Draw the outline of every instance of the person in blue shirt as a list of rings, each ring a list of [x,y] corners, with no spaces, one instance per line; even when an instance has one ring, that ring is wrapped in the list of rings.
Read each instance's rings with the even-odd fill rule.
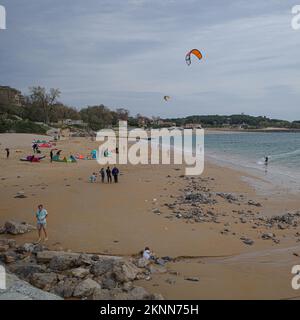
[[[117,183],[118,183],[118,181],[119,169],[116,167],[115,166],[112,170],[112,174],[114,178],[114,182]]]
[[[48,213],[46,209],[44,209],[42,204],[40,204],[36,213],[37,222],[38,236],[39,236],[38,243],[42,240],[41,236],[42,230],[43,230],[45,237],[45,241],[49,240],[48,239],[48,237],[46,229],[47,223],[46,219],[48,215]]]

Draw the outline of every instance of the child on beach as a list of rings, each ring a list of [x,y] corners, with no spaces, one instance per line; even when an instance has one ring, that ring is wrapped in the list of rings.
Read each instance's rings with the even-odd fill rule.
[[[42,230],[44,231],[45,239],[46,242],[48,239],[47,233],[46,230],[46,218],[48,215],[48,213],[46,209],[44,209],[42,204],[40,204],[36,213],[37,223],[38,234],[39,238],[37,243],[39,243],[41,240],[41,234]]]
[[[96,181],[97,176],[96,173],[93,173],[90,177],[90,181],[91,183],[95,183]]]

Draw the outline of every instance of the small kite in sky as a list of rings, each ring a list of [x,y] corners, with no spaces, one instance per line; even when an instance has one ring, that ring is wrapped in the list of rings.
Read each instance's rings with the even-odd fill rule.
[[[191,64],[191,57],[192,53],[194,55],[200,60],[203,58],[202,53],[197,49],[193,49],[187,53],[185,59],[188,66]]]
[[[170,96],[164,96],[164,100],[167,101],[170,99]]]

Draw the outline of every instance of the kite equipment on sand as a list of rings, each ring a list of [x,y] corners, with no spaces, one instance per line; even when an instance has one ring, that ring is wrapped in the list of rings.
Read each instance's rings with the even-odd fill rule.
[[[54,157],[53,155],[52,161],[55,162],[59,162],[72,163],[76,163],[77,161],[73,155],[72,155],[68,158],[65,157],[62,159],[59,158],[59,155],[55,155]]]
[[[20,161],[35,162],[41,162],[39,161],[45,158],[45,156],[35,157],[37,156],[35,156],[30,155],[26,157],[20,159]]]
[[[191,56],[192,54],[196,56],[200,61],[203,57],[202,53],[197,49],[193,49],[187,53],[185,59],[188,66],[191,65]]]

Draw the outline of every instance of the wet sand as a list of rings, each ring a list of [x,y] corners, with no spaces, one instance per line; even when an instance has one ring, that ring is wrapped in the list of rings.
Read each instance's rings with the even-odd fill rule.
[[[149,291],[162,293],[165,298],[184,299],[229,299],[233,298],[284,299],[297,297],[298,292],[291,288],[291,267],[300,262],[300,258],[294,255],[299,244],[295,235],[299,227],[273,231],[260,226],[254,230],[250,222],[240,224],[234,211],[250,209],[246,203],[231,203],[221,198],[216,204],[200,205],[205,210],[212,210],[220,215],[219,222],[208,222],[198,223],[183,219],[169,218],[170,210],[166,205],[181,195],[189,180],[184,178],[184,167],[177,165],[119,165],[121,173],[119,184],[102,184],[98,179],[96,184],[89,183],[88,179],[92,172],[97,172],[101,169],[96,161],[80,160],[76,164],[66,163],[49,163],[49,149],[42,149],[47,158],[38,163],[21,162],[18,158],[31,154],[31,140],[40,136],[10,134],[0,135],[1,150],[0,163],[0,226],[8,220],[17,220],[35,224],[34,213],[38,204],[43,203],[49,213],[48,222],[49,240],[47,244],[51,249],[60,249],[84,252],[106,253],[120,255],[135,255],[147,245],[151,247],[158,256],[168,256],[179,259],[167,265],[168,273],[153,276],[150,281],[138,281]],[[254,214],[268,216],[299,210],[300,206],[299,196],[281,192],[280,195],[268,196],[258,194],[255,189],[244,180],[249,174],[206,162],[204,172],[201,177],[195,177],[196,184],[205,184],[213,192],[221,192],[241,194],[246,198],[261,203],[262,207],[250,207]],[[97,143],[85,138],[74,138],[58,142],[56,147],[63,150],[62,156],[68,156],[75,153],[87,154],[93,149],[97,147]],[[37,238],[36,232],[14,237],[19,243],[34,242]],[[261,239],[262,232],[274,232],[281,243]],[[249,237],[255,242],[251,246],[243,244],[241,236]],[[11,147],[10,159],[5,159],[4,147]],[[23,191],[27,198],[23,199],[14,198],[18,191]],[[225,224],[230,224],[230,233],[222,233]],[[198,277],[199,281],[184,280],[187,277]],[[160,214],[153,213],[153,209],[160,209]],[[251,176],[252,179],[264,179]],[[283,247],[284,251],[275,251]],[[248,257],[248,253],[257,253]]]

